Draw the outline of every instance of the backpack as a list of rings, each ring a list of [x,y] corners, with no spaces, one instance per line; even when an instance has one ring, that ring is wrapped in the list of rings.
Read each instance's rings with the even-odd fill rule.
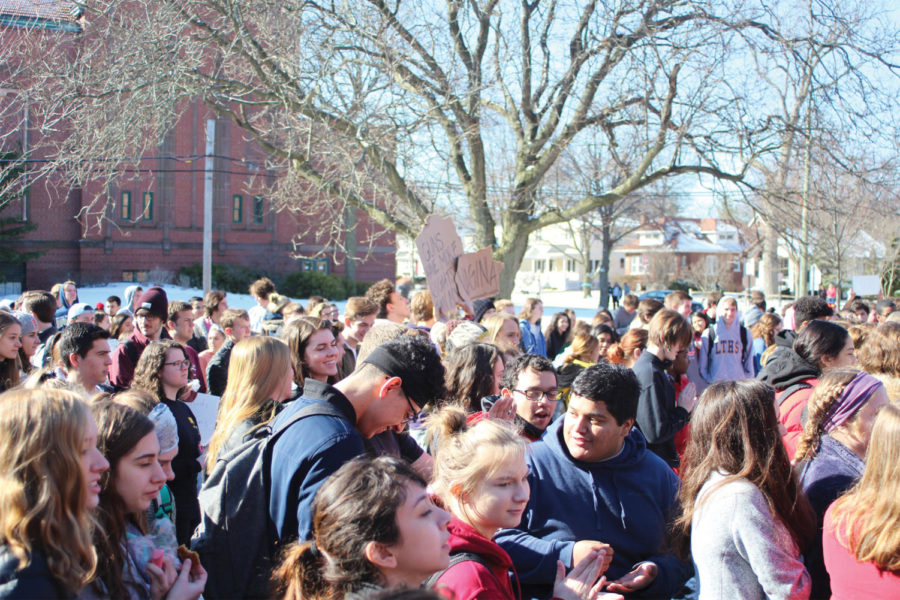
[[[317,415],[327,415],[345,419],[344,414],[327,402],[314,402],[300,410],[275,431],[270,426],[261,426],[250,433],[252,437],[230,452],[219,457],[199,493],[201,520],[191,539],[191,549],[198,553],[201,563],[209,575],[203,596],[209,600],[220,598],[270,598],[269,580],[279,548],[277,530],[269,515],[269,497],[272,454],[275,443],[286,430],[302,419]]]
[[[480,555],[470,552],[463,551],[451,553],[448,567],[431,575],[422,586],[425,589],[433,589],[440,577],[455,565],[463,562],[472,561],[480,564],[487,568],[490,573],[494,575],[493,571],[488,563]]]
[[[740,338],[742,343],[741,361],[741,365],[745,364],[751,350],[747,342],[748,336],[747,330],[743,325],[739,325]],[[715,326],[711,326],[707,329],[708,333],[708,364],[712,364],[712,354],[714,345],[716,341],[716,337]]]

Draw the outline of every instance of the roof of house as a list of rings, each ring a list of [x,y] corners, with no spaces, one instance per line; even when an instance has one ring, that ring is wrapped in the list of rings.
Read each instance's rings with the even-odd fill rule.
[[[741,231],[734,224],[720,219],[704,218],[664,218],[646,224],[636,231],[630,241],[617,247],[617,251],[639,250],[643,252],[664,252],[714,254],[738,254],[743,251],[745,244],[741,239]],[[654,245],[642,244],[640,234],[656,230],[662,233],[661,243]],[[717,239],[721,234],[736,234],[733,240],[722,241]]]
[[[68,0],[0,0],[0,25],[23,27],[35,27],[80,32],[81,28],[79,21],[83,12],[83,8],[79,2]]]

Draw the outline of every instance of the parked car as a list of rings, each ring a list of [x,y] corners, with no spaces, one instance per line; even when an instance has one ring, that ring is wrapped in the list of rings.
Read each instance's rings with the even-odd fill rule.
[[[642,293],[638,296],[639,300],[649,299],[653,299],[664,302],[666,296],[676,290],[667,289],[669,290],[653,290]],[[701,311],[705,308],[702,303],[696,301],[692,301],[692,312]]]

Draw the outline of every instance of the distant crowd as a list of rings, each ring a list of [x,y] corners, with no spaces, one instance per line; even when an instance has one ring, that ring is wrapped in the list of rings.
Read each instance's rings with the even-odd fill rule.
[[[711,294],[698,312],[690,295],[677,290],[658,302],[619,289],[612,312],[602,308],[588,322],[569,309],[544,318],[542,300],[529,297],[517,311],[512,301],[492,298],[461,304],[455,319],[438,321],[428,289],[406,297],[392,281],[382,280],[340,308],[322,296],[294,303],[264,277],[248,288],[257,304],[250,310],[229,308],[227,294],[218,290],[185,301],[171,300],[165,288],[133,286],[97,305],[82,303],[73,281],[26,293],[0,307],[0,598],[130,599],[265,598],[303,599],[438,598],[461,600],[668,598],[900,599],[900,315],[893,300],[852,299],[839,308],[819,296],[801,297],[777,314],[756,291],[743,312],[734,296]],[[213,401],[219,407],[205,430],[199,407]]]

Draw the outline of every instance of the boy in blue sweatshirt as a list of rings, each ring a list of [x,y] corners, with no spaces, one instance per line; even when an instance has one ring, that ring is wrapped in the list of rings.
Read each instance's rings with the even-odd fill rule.
[[[527,458],[531,495],[522,521],[517,528],[502,530],[494,539],[510,554],[523,585],[523,597],[549,598],[558,560],[570,568],[596,547],[610,545],[614,551],[613,560],[606,574],[609,592],[625,594],[630,598],[669,598],[679,590],[688,577],[689,566],[681,562],[667,549],[666,534],[677,493],[677,477],[661,459],[647,449],[643,435],[634,428],[640,385],[631,370],[604,362],[584,370],[574,381],[569,406],[564,418],[551,425],[542,439],[531,446]]]

